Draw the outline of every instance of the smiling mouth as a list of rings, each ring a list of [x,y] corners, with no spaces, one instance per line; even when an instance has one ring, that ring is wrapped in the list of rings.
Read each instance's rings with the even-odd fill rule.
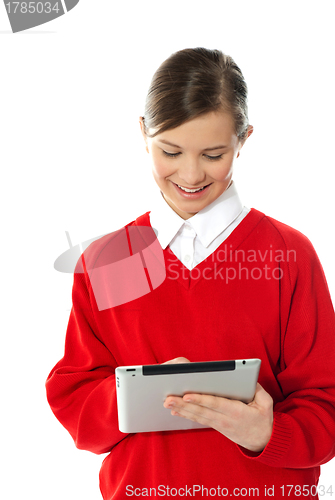
[[[199,192],[203,190],[210,185],[210,184],[203,186],[199,188],[192,189],[186,188],[177,184],[176,185],[177,187],[184,191],[188,193],[194,193]]]

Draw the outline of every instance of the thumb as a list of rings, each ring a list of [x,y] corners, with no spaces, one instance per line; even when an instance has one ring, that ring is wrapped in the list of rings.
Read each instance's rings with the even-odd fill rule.
[[[255,395],[253,401],[248,405],[252,406],[256,406],[260,409],[262,409],[265,411],[269,411],[273,409],[273,400],[270,394],[266,392],[264,388],[258,383],[257,383]]]

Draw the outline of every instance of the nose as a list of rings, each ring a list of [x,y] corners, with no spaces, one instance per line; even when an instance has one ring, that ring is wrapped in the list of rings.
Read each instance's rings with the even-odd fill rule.
[[[178,174],[181,181],[189,187],[193,186],[197,186],[203,182],[206,178],[206,174],[196,159],[189,159],[185,160],[184,165],[179,165]]]

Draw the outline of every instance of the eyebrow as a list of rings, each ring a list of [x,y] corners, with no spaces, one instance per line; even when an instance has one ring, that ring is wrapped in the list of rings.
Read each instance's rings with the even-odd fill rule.
[[[209,151],[219,149],[227,148],[229,146],[223,145],[219,145],[217,146],[203,149],[205,150],[203,151]],[[163,140],[158,141],[168,145],[181,149],[182,149],[181,147],[175,144],[169,142],[169,141]]]

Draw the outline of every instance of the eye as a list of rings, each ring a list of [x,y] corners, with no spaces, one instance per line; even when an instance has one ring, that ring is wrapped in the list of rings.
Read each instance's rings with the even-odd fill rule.
[[[215,160],[213,161],[221,159],[223,155],[221,154],[222,155],[214,156],[205,155],[207,159],[208,158],[210,160]]]
[[[216,156],[203,155],[206,157],[206,158],[212,161],[213,161],[217,160],[222,159],[223,154],[220,155]],[[163,150],[162,150],[165,155],[171,158],[174,158],[180,155],[182,153],[168,153],[167,151]]]
[[[169,153],[163,150],[162,150],[165,155],[169,157],[176,157],[181,153]]]

